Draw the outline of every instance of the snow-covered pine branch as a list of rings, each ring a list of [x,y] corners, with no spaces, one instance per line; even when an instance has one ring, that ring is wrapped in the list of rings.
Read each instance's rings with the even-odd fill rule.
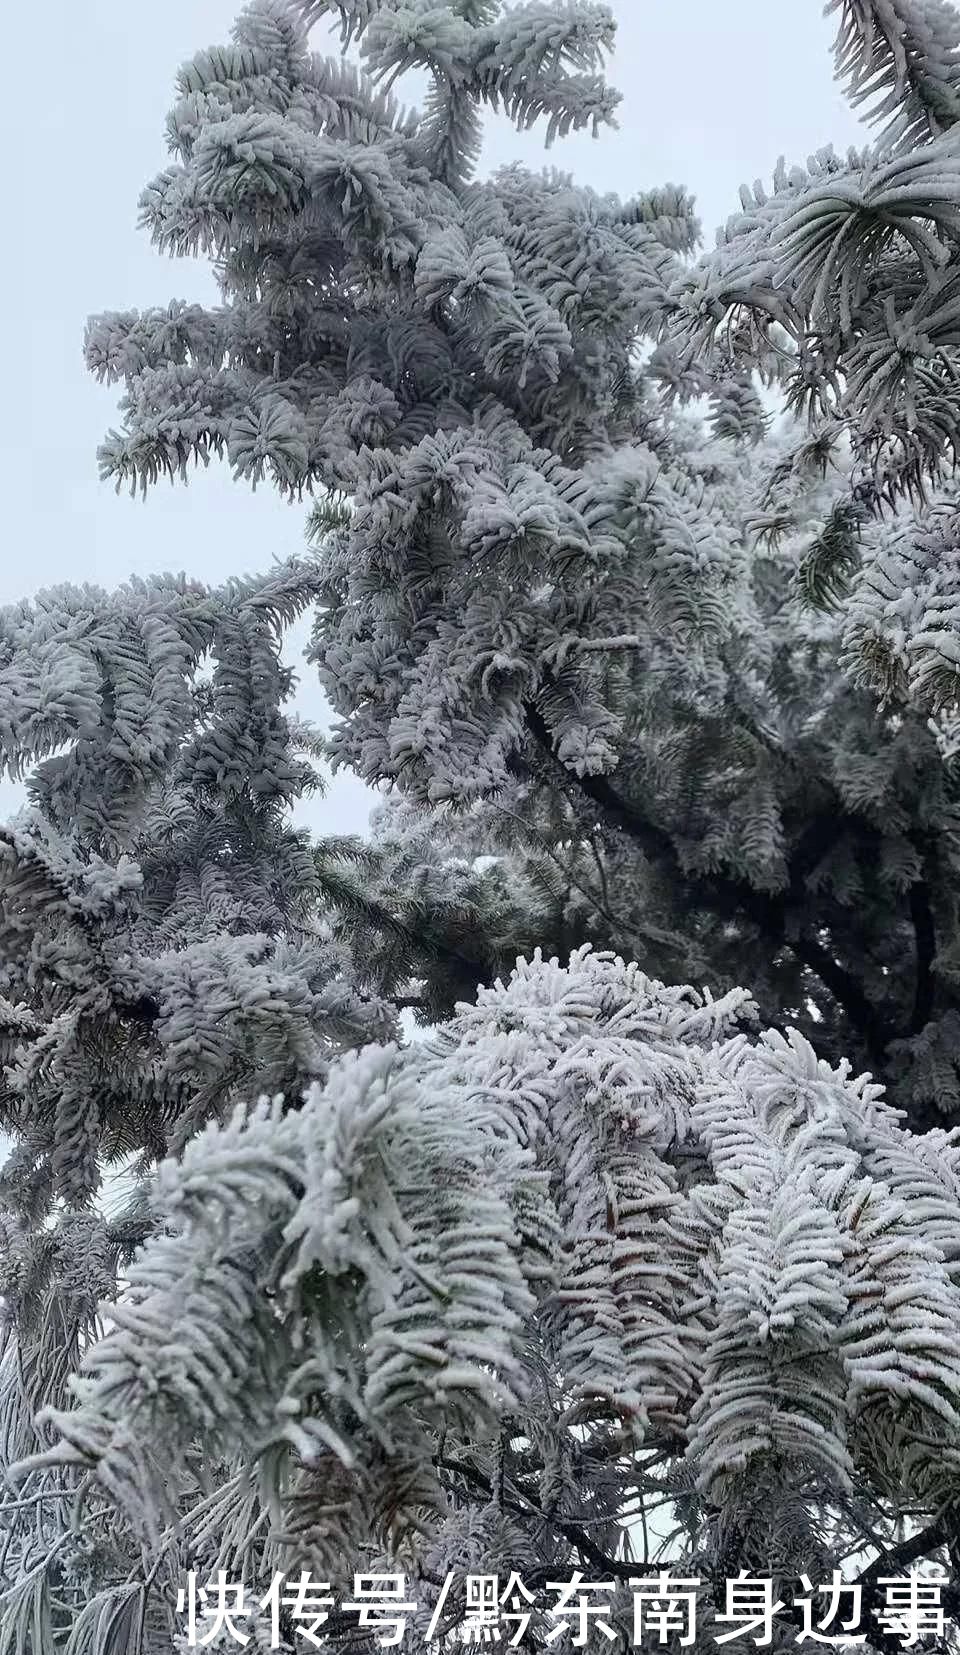
[[[960,1342],[960,1148],[946,1134],[911,1135],[869,1081],[823,1063],[797,1033],[755,1035],[751,999],[666,988],[616,958],[580,951],[566,967],[535,957],[458,1013],[425,1047],[373,1048],[339,1061],[300,1106],[278,1100],[209,1127],[160,1172],[154,1197],[164,1228],[134,1263],[108,1333],[87,1352],[73,1405],[44,1419],[58,1440],[15,1473],[24,1487],[64,1466],[93,1473],[92,1510],[103,1496],[144,1543],[152,1593],[170,1605],[184,1559],[268,1578],[274,1568],[348,1580],[362,1555],[373,1569],[399,1554],[457,1567],[467,1531],[474,1569],[492,1574],[538,1552],[569,1571],[594,1548],[612,1557],[644,1463],[671,1462],[691,1480],[658,1481],[678,1506],[678,1572],[705,1565],[735,1529],[742,1561],[790,1531],[790,1549],[765,1564],[782,1572],[845,1541],[853,1489],[884,1510],[935,1514],[955,1490],[960,1442],[957,1353]],[[191,1470],[198,1450],[245,1493],[241,1520],[218,1532]],[[413,1641],[423,1636],[433,1597],[427,1569]],[[503,1482],[482,1487],[497,1454]]]
[[[912,156],[863,153],[852,170],[830,154],[746,201],[713,262],[689,270],[698,230],[688,195],[669,185],[620,202],[557,173],[510,167],[483,179],[473,169],[482,109],[525,88],[516,119],[557,108],[557,85],[581,114],[597,106],[585,89],[611,39],[609,21],[595,5],[287,5],[258,0],[243,11],[227,47],[203,52],[182,70],[168,132],[174,161],[145,194],[145,223],[161,247],[215,258],[224,302],[96,318],[86,341],[92,370],[121,386],[125,426],[103,452],[107,472],[136,486],[223,453],[242,480],[313,493],[319,601],[311,655],[337,718],[330,754],[374,784],[400,790],[420,811],[475,813],[496,855],[522,815],[536,840],[499,893],[506,862],[455,912],[446,898],[461,879],[433,849],[399,902],[411,921],[424,903],[442,923],[451,993],[433,969],[424,1012],[430,1018],[538,940],[565,953],[587,939],[637,955],[664,980],[704,976],[721,987],[749,979],[769,1021],[788,1015],[827,1052],[871,1068],[921,1120],[958,1105],[960,1085],[931,1085],[928,1048],[955,1007],[955,978],[943,968],[956,907],[955,768],[944,764],[938,731],[956,693],[948,649],[920,679],[883,674],[861,613],[877,561],[866,499],[847,451],[830,330],[795,345],[810,306],[841,321],[871,299],[871,269],[936,268],[958,210],[947,129]],[[832,406],[827,425],[771,437],[756,376]],[[366,72],[312,54],[306,28],[338,16]],[[429,76],[434,92],[422,119],[392,103],[407,68]],[[954,625],[940,595],[936,629],[910,604],[919,661]],[[942,451],[941,404],[908,438]],[[869,394],[887,421],[892,392],[868,365]],[[404,930],[380,926],[385,956],[400,964]],[[729,312],[723,351],[691,359],[682,346],[711,344]],[[910,692],[891,719],[877,703],[904,682]],[[672,319],[682,337],[642,353]],[[859,581],[856,612],[829,610]],[[683,406],[705,398],[711,433]],[[882,626],[902,624],[895,592]],[[884,660],[915,648],[897,634]],[[584,646],[630,638],[629,650]]]

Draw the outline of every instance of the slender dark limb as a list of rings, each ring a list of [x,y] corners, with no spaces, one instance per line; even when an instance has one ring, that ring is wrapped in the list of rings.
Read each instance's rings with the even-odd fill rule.
[[[818,940],[808,935],[801,934],[788,940],[788,945],[797,958],[821,981],[846,1014],[851,1024],[863,1037],[873,1059],[878,1062],[882,1061],[895,1032],[882,1014],[868,999],[856,979],[834,959],[829,950]]]
[[[549,1516],[532,1503],[527,1503],[505,1494],[502,1501],[503,1508],[521,1516],[534,1517],[551,1526],[579,1551],[583,1558],[611,1577],[627,1580],[637,1577],[638,1563],[630,1563],[608,1556],[580,1525],[558,1516]],[[494,1487],[490,1480],[469,1463],[438,1456],[435,1462],[439,1467],[461,1477],[489,1497],[493,1497]]]
[[[931,1523],[918,1533],[886,1549],[863,1571],[856,1582],[862,1589],[863,1618],[866,1622],[881,1603],[880,1580],[898,1578],[915,1563],[946,1547],[953,1558],[960,1534],[960,1517],[956,1506],[951,1504],[945,1507]],[[951,1581],[944,1584],[941,1591],[941,1603],[946,1617],[955,1620],[960,1616],[960,1588]],[[871,1629],[870,1643],[885,1652],[903,1648],[902,1642],[877,1629]]]
[[[784,895],[771,896],[756,890],[748,882],[717,874],[708,880],[692,878],[683,872],[672,836],[618,795],[606,776],[577,777],[556,759],[550,734],[540,710],[530,703],[524,706],[529,728],[539,748],[561,773],[566,789],[576,789],[599,809],[605,822],[630,837],[651,861],[666,865],[672,875],[701,904],[727,915],[740,914],[756,926],[774,947],[786,947],[817,977],[846,1014],[852,1027],[860,1033],[874,1060],[881,1060],[894,1034],[881,1011],[869,1001],[857,979],[838,962],[820,941],[793,925],[788,934],[787,919],[794,905],[802,911],[802,889],[804,880],[839,837],[843,827],[830,817],[821,817],[801,843],[791,871],[791,889]]]
[[[915,1535],[897,1543],[881,1553],[860,1575],[856,1583],[866,1589],[875,1587],[878,1581],[885,1575],[896,1576],[913,1563],[925,1558],[950,1542],[958,1530],[958,1511],[953,1505],[945,1507],[930,1524]]]

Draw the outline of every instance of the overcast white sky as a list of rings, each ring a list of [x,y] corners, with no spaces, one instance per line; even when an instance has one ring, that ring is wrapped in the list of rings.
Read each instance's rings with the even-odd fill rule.
[[[0,416],[0,476],[5,524],[0,555],[0,603],[11,603],[53,583],[90,581],[110,588],[135,573],[181,570],[214,583],[299,549],[304,511],[232,482],[225,468],[198,475],[187,488],[160,486],[143,505],[99,483],[94,450],[115,415],[115,393],[88,380],[81,357],[82,326],[90,311],[152,306],[175,297],[204,302],[216,297],[204,265],[158,257],[135,224],[139,190],[166,162],[162,133],[176,67],[199,48],[225,39],[239,0],[46,0],[41,17],[27,6],[14,6],[5,26],[4,96],[0,107],[7,233],[0,277],[7,383]],[[812,0],[612,0],[620,35],[608,78],[625,93],[619,132],[560,143],[546,159],[599,188],[625,194],[666,182],[683,183],[695,194],[707,239],[736,206],[739,184],[770,175],[780,153],[797,162],[828,141],[841,149],[864,138],[832,78],[831,29]],[[371,797],[354,778],[341,777],[309,817],[319,831],[359,831],[365,824]],[[496,123],[488,133],[485,167],[519,157],[538,166],[543,155],[540,138]],[[322,704],[306,670],[299,703],[310,716],[322,716]],[[18,795],[5,783],[0,788],[2,814]]]

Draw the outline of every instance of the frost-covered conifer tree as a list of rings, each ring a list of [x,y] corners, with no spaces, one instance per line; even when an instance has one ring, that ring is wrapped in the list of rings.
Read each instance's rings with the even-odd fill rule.
[[[142,1194],[142,1175],[236,1102],[263,1089],[296,1091],[325,1075],[332,1056],[392,1031],[396,1013],[363,978],[333,927],[325,869],[340,875],[336,900],[343,903],[349,846],[314,846],[288,823],[289,806],[317,783],[315,734],[283,711],[291,680],[279,654],[282,631],[315,594],[313,571],[295,563],[216,592],[181,577],[134,583],[111,596],[92,587],[54,589],[0,612],[0,760],[9,776],[27,775],[29,806],[0,831],[0,1125],[12,1144],[0,1175],[0,1245],[4,1327],[0,1387],[4,1464],[44,1442],[33,1424],[39,1408],[64,1398],[64,1382],[116,1291],[117,1269],[155,1222]],[[30,1570],[30,1544],[0,1501],[5,1583]],[[109,1166],[128,1165],[129,1200],[109,1217],[99,1196]],[[35,1632],[30,1650],[51,1648]]]
[[[241,479],[314,494],[320,604],[312,654],[339,719],[332,752],[368,779],[397,786],[416,806],[471,811],[477,851],[511,855],[494,929],[466,909],[453,995],[531,942],[612,944],[666,979],[752,984],[769,1022],[789,1016],[837,1060],[844,1053],[886,1080],[917,1119],[957,1108],[956,849],[957,776],[949,724],[928,728],[929,706],[878,711],[875,695],[840,672],[841,624],[802,605],[841,581],[854,521],[842,469],[824,485],[816,472],[832,451],[823,434],[768,454],[754,368],[779,376],[777,336],[712,369],[661,341],[645,365],[640,347],[676,316],[698,228],[684,192],[665,188],[625,202],[577,186],[568,176],[509,167],[483,182],[474,173],[484,106],[502,107],[522,125],[544,117],[548,135],[606,121],[616,102],[598,77],[598,57],[613,37],[609,16],[593,4],[288,4],[258,0],[243,12],[229,46],[202,52],[182,69],[167,132],[173,160],[143,195],[143,220],[159,247],[214,260],[224,302],[96,318],[86,340],[92,370],[123,385],[123,428],[102,449],[104,474],[137,488],[222,454]],[[338,15],[365,71],[310,53],[307,24]],[[406,69],[427,73],[431,90],[422,116],[400,112],[391,91]],[[419,860],[414,904],[452,876],[435,853]],[[673,406],[694,394],[709,399],[709,433]],[[421,991],[428,1017],[438,1014],[443,969]]]
[[[960,1446],[960,1150],[951,1133],[910,1134],[871,1083],[823,1063],[799,1035],[753,1034],[757,1010],[742,991],[718,999],[656,983],[619,960],[582,951],[564,968],[535,958],[459,1014],[425,1046],[369,1048],[336,1062],[299,1109],[268,1102],[207,1128],[161,1169],[154,1200],[163,1226],[135,1260],[111,1326],[87,1354],[72,1406],[41,1417],[49,1445],[12,1474],[29,1511],[23,1575],[0,1602],[0,1650],[59,1649],[68,1623],[70,1652],[167,1651],[178,1627],[175,1604],[192,1566],[200,1580],[246,1581],[239,1629],[265,1650],[274,1629],[257,1604],[277,1574],[328,1583],[325,1639],[355,1648],[358,1617],[349,1604],[355,1572],[405,1571],[406,1647],[425,1648],[444,1581],[453,1579],[439,1625],[450,1636],[464,1622],[464,1575],[520,1576],[533,1602],[524,1648],[570,1650],[577,1626],[550,1619],[548,1584],[583,1570],[604,1605],[615,1649],[633,1646],[632,1578],[699,1578],[695,1648],[710,1649],[726,1604],[722,1582],[743,1569],[772,1579],[781,1613],[775,1647],[786,1647],[803,1623],[797,1577],[859,1576],[871,1648],[898,1647],[872,1616],[883,1600],[878,1582],[920,1556],[957,1561]],[[83,1479],[74,1531],[53,1500],[63,1478]],[[293,1648],[300,1620],[294,1593],[277,1629]],[[212,1636],[214,1597],[198,1631]]]
[[[103,449],[104,472],[137,487],[223,455],[242,479],[317,494],[312,558],[220,594],[169,579],[117,594],[60,592],[0,618],[0,733],[8,769],[34,766],[32,811],[0,838],[5,1122],[19,1140],[4,1183],[3,1291],[10,1334],[4,1367],[0,1655],[164,1655],[185,1645],[175,1606],[190,1573],[246,1581],[236,1618],[249,1650],[297,1646],[296,1614],[257,1604],[276,1571],[349,1585],[357,1570],[408,1572],[411,1645],[426,1648],[445,1579],[454,1577],[443,1633],[459,1628],[464,1574],[519,1576],[538,1599],[523,1636],[528,1651],[576,1647],[541,1609],[549,1583],[580,1569],[604,1583],[613,1647],[632,1643],[631,1578],[660,1570],[698,1578],[696,1648],[713,1649],[725,1579],[744,1569],[774,1578],[780,1649],[803,1623],[796,1576],[858,1570],[871,1647],[887,1655],[878,1583],[923,1556],[960,1564],[960,1282],[956,1133],[909,1130],[866,1066],[924,1123],[960,1105],[956,929],[957,724],[908,699],[892,713],[843,669],[842,622],[808,602],[839,591],[862,498],[823,469],[830,431],[771,446],[754,371],[778,378],[779,335],[741,339],[719,371],[662,339],[645,364],[639,346],[675,317],[697,231],[688,199],[670,188],[622,204],[553,173],[474,177],[484,105],[555,133],[608,120],[615,103],[598,74],[610,17],[586,2],[254,0],[227,46],[202,53],[183,69],[168,133],[175,160],[143,199],[158,244],[214,258],[224,304],[98,319],[87,335],[91,366],[124,385],[124,428]],[[313,657],[340,719],[331,753],[398,792],[368,846],[307,843],[286,813],[311,778],[312,737],[283,714],[282,624],[316,602]],[[515,948],[533,955],[414,1049],[380,1044],[402,999],[432,1018]],[[160,1174],[118,1224],[96,1210],[101,1165],[130,1152]],[[310,54],[307,28],[332,12],[368,73]],[[403,115],[391,90],[406,68],[430,77],[423,115]],[[324,1636],[357,1647],[357,1614],[337,1604]],[[657,973],[572,945],[586,938],[640,958]],[[706,396],[709,430],[674,406]],[[710,980],[718,995],[663,985]]]
[[[213,591],[179,577],[132,584],[110,597],[94,588],[58,588],[0,614],[0,755],[8,775],[28,774],[29,807],[0,832],[0,919],[4,1061],[2,1125],[21,1140],[10,1187],[31,1167],[36,1180],[32,1200],[82,1207],[96,1190],[103,1154],[163,1156],[253,1084],[274,1090],[321,1075],[332,1052],[390,1031],[391,1008],[365,993],[324,915],[323,859],[287,821],[290,804],[318,784],[315,733],[283,711],[292,676],[279,660],[280,633],[314,594],[313,572],[294,562],[259,580]]]
[[[333,838],[314,843],[289,823],[290,806],[320,784],[318,735],[285,709],[293,678],[279,654],[284,630],[316,596],[316,569],[293,561],[263,578],[213,590],[181,577],[134,583],[116,593],[64,586],[0,612],[0,757],[7,774],[27,778],[29,806],[0,831],[0,1054],[0,1126],[12,1144],[0,1174],[0,1290],[3,1296],[0,1419],[3,1468],[50,1441],[37,1413],[66,1401],[65,1380],[105,1323],[132,1253],[164,1220],[146,1192],[151,1169],[243,1100],[284,1091],[294,1103],[340,1052],[392,1034],[403,983],[415,973],[421,1006],[452,982],[471,988],[497,962],[482,950],[502,933],[514,941],[537,910],[531,892],[450,853],[424,892],[415,857],[384,834],[376,847]],[[26,1504],[0,1498],[0,1649],[59,1651],[83,1600],[128,1557],[106,1530],[72,1535],[68,1513],[79,1480],[66,1470]],[[103,1179],[111,1166],[127,1168],[121,1206],[104,1200]],[[30,1595],[49,1544],[57,1560],[38,1599]],[[126,1636],[122,1597],[109,1637]],[[471,921],[483,934],[465,953]],[[225,1481],[211,1461],[203,1477]],[[403,863],[404,891],[392,890]]]

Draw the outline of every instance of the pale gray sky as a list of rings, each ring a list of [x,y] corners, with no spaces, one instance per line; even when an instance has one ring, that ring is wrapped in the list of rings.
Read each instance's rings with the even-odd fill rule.
[[[183,569],[212,583],[261,567],[300,546],[304,508],[283,504],[265,488],[253,495],[220,467],[196,476],[188,487],[161,485],[143,505],[98,482],[95,447],[115,416],[116,393],[88,379],[80,356],[83,324],[90,311],[150,306],[177,297],[204,302],[216,296],[203,264],[160,258],[136,226],[136,202],[142,186],[165,164],[163,125],[177,65],[198,49],[226,38],[238,0],[82,0],[47,0],[42,15],[14,6],[5,28],[7,70],[0,119],[5,165],[6,251],[0,271],[7,383],[0,419],[0,481],[6,526],[0,554],[0,603],[9,603],[60,581],[116,586],[131,574]],[[544,158],[597,187],[624,194],[666,182],[685,184],[696,196],[707,238],[736,206],[740,182],[769,177],[780,153],[797,162],[828,141],[841,149],[864,138],[832,78],[831,29],[814,0],[612,0],[620,35],[609,78],[625,95],[619,132],[562,142],[545,158],[537,133],[519,136],[503,122],[489,128],[485,167],[517,157],[539,166]],[[366,821],[371,797],[355,779],[339,778],[325,802],[310,807],[308,819],[321,831],[358,831]],[[305,713],[322,718],[322,703],[306,669],[299,702]],[[3,783],[0,812],[18,795]]]

